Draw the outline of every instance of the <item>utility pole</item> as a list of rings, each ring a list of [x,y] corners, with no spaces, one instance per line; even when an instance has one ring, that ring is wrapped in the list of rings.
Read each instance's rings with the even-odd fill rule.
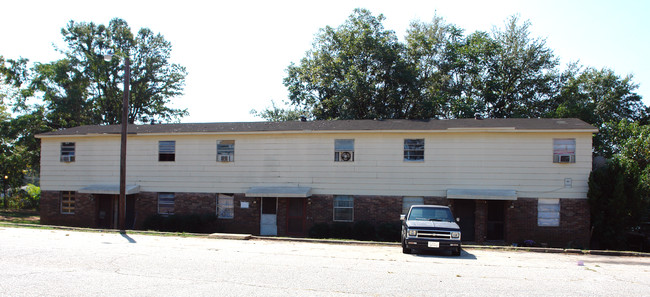
[[[119,196],[118,201],[118,228],[121,230],[125,230],[126,210],[126,159],[127,139],[128,117],[129,110],[130,74],[130,59],[127,54],[123,57],[125,64],[124,85],[122,114],[121,123],[121,135],[120,158]],[[110,61],[114,55],[108,54],[103,56],[106,61]]]
[[[4,175],[3,182],[3,199],[4,209],[7,209],[7,196],[6,192],[8,177],[7,175]]]

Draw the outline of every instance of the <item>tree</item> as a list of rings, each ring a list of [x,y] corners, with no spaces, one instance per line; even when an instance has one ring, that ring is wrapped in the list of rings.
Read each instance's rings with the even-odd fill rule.
[[[505,28],[493,31],[493,38],[497,45],[492,61],[488,65],[488,75],[484,77],[485,81],[480,90],[486,107],[486,117],[494,118],[513,117],[537,117],[541,116],[540,108],[554,93],[553,83],[556,78],[556,67],[560,63],[547,46],[545,40],[540,38],[531,38],[529,30],[530,22],[526,21],[520,25],[518,16],[512,16],[506,23]]]
[[[250,111],[251,114],[264,119],[267,121],[279,122],[280,121],[294,121],[299,120],[303,117],[307,118],[311,118],[308,111],[304,110],[300,110],[296,108],[290,109],[285,109],[280,107],[272,100],[272,106],[263,110],[259,111],[254,109]]]
[[[643,104],[641,96],[635,92],[639,85],[632,83],[632,76],[621,77],[617,75],[610,69],[604,68],[600,70],[589,67],[583,70],[578,65],[572,65],[563,75],[564,81],[561,85],[559,92],[553,99],[549,101],[547,106],[549,110],[546,116],[553,117],[574,117],[579,118],[593,125],[602,131],[594,137],[594,152],[608,158],[614,155],[613,149],[620,144],[615,135],[618,124],[622,120],[627,122],[640,121],[648,117],[648,108]],[[622,141],[626,138],[618,138]]]
[[[287,68],[288,75],[283,81],[289,92],[289,100],[294,105],[309,110],[316,119],[361,119],[384,118],[410,118],[413,106],[407,103],[413,89],[414,73],[402,56],[403,48],[393,31],[384,29],[382,22],[385,18],[381,15],[375,16],[365,9],[355,9],[352,15],[338,28],[327,27],[320,30],[313,45],[313,49],[307,52],[306,57],[301,60],[299,65],[292,64]]]
[[[485,117],[499,118],[508,117],[539,117],[543,115],[545,104],[557,92],[557,60],[543,39],[530,37],[528,21],[521,23],[516,15],[510,18],[502,30],[495,29],[491,35],[480,31],[464,37],[463,30],[436,15],[431,23],[413,22],[407,32],[405,45],[399,42],[392,31],[383,28],[383,15],[375,17],[368,10],[356,9],[344,24],[336,28],[327,27],[319,32],[312,48],[298,65],[291,64],[284,82],[289,90],[290,103],[299,109],[311,112],[315,119],[422,118],[467,118],[479,114]]]
[[[117,58],[108,62],[103,59],[103,55],[112,52],[121,57],[129,57],[131,65],[130,111],[127,122],[171,121],[176,120],[187,114],[187,110],[173,109],[167,105],[175,96],[182,95],[186,73],[184,67],[170,62],[171,44],[160,34],[154,34],[150,29],[142,28],[135,36],[124,20],[114,18],[108,26],[70,21],[61,31],[66,47],[58,50],[65,58],[47,63],[36,63],[29,69],[27,59],[7,60],[0,56],[0,117],[2,128],[0,135],[0,152],[1,170],[11,172],[14,183],[19,186],[25,174],[37,174],[40,158],[40,146],[34,135],[56,129],[85,125],[121,123],[124,71],[124,64]],[[29,98],[34,98],[41,103],[29,105]],[[11,105],[13,114],[9,116],[7,111]]]
[[[113,19],[108,26],[70,21],[66,28],[62,29],[62,34],[68,48],[59,51],[65,55],[64,59],[45,64],[37,64],[33,69],[35,74],[30,87],[43,93],[48,119],[54,128],[61,128],[87,124],[114,124],[121,123],[122,84],[124,77],[124,64],[118,59],[113,59],[109,62],[104,61],[103,54],[112,52],[131,59],[131,78],[129,123],[157,120],[170,121],[178,119],[187,114],[186,110],[173,109],[167,105],[172,98],[182,94],[186,72],[184,67],[169,62],[172,45],[159,34],[154,34],[149,28],[142,28],[135,37],[125,21],[120,19]]]
[[[466,75],[465,68],[469,62],[465,57],[464,50],[466,43],[462,30],[451,24],[445,23],[444,19],[436,15],[431,23],[419,22],[412,22],[406,36],[406,54],[408,62],[412,64],[417,74],[415,91],[412,113],[419,118],[444,118],[465,117],[467,113],[474,115],[474,106],[467,106],[461,103],[465,97]]]
[[[593,171],[590,175],[588,197],[591,210],[593,233],[593,239],[604,248],[628,249],[626,233],[639,226],[643,220],[647,220],[648,208],[650,204],[650,126],[642,126],[635,123],[627,123],[622,120],[619,124],[619,128],[627,138],[620,142],[620,146],[616,148],[617,152],[606,166]]]

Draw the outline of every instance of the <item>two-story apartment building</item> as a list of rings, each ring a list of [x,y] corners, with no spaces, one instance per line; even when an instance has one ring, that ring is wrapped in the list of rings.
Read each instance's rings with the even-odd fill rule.
[[[592,166],[592,135],[597,129],[577,119],[457,119],[453,120],[381,120],[130,125],[128,129],[127,166],[127,226],[140,229],[145,218],[155,214],[217,213],[224,231],[269,235],[305,236],[308,229],[316,223],[369,221],[373,223],[394,222],[412,204],[449,204],[460,221],[464,240],[480,242],[491,240],[518,242],[528,239],[560,246],[570,244],[587,246],[589,238],[589,212],[586,198],[588,177]],[[38,135],[41,140],[41,223],[48,224],[116,228],[119,175],[120,126],[82,126]]]

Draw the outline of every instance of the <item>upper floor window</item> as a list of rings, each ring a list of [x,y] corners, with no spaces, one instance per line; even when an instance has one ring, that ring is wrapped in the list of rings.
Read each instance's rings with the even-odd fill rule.
[[[65,192],[61,192],[60,202],[60,206],[61,214],[74,214],[75,208],[75,192],[71,191],[63,191]]]
[[[159,141],[159,161],[175,161],[175,141]]]
[[[424,161],[424,139],[404,139],[404,161]]]
[[[63,142],[62,144],[61,142],[60,155],[60,161],[63,162],[74,162],[75,160],[75,143],[73,142]]]
[[[350,162],[354,161],[354,139],[335,139],[335,151],[334,160],[337,162]]]
[[[553,163],[575,163],[575,159],[576,141],[575,139],[553,139]]]
[[[221,141],[217,141],[217,161],[220,162],[234,162],[235,142],[234,140],[219,140]]]
[[[161,214],[174,214],[174,211],[175,197],[173,193],[159,193],[158,196],[158,213]]]

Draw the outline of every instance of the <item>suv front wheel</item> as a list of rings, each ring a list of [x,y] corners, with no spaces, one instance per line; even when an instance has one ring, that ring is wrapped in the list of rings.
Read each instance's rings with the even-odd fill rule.
[[[460,256],[461,254],[461,249],[460,247],[452,251],[452,255],[455,256]]]
[[[412,250],[406,246],[406,245],[403,240],[402,243],[402,250],[404,254],[411,254],[412,252]]]

